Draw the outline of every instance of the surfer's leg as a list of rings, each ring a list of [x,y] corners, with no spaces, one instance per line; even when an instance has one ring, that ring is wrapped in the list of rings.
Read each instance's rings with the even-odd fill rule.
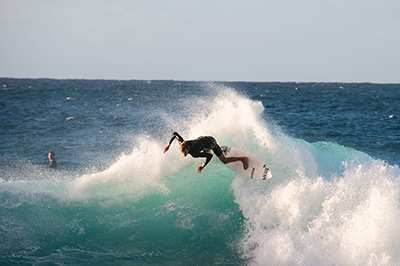
[[[217,157],[219,158],[221,162],[225,164],[233,162],[240,161],[243,163],[243,168],[246,170],[248,167],[248,158],[246,157],[225,157],[222,153],[221,155]]]
[[[212,147],[211,147],[216,156],[220,159],[220,161],[224,163],[225,164],[233,162],[240,161],[243,163],[243,167],[245,171],[248,167],[248,158],[246,157],[225,157],[220,146],[217,144],[214,138],[212,138],[213,142],[212,144],[216,146]]]

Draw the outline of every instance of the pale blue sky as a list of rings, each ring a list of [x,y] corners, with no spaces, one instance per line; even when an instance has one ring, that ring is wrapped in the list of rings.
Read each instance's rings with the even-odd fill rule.
[[[0,0],[0,77],[31,78],[142,79],[208,80],[233,81],[362,82],[400,83],[400,0],[201,0],[159,0],[127,1],[73,0],[64,1],[52,0]]]

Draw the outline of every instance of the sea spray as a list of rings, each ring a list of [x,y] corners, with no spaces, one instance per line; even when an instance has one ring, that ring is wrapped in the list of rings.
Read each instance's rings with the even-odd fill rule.
[[[84,175],[72,182],[71,195],[74,198],[81,198],[85,199],[90,198],[110,198],[115,199],[120,197],[138,200],[146,195],[151,188],[167,194],[168,190],[160,181],[164,175],[175,167],[167,167],[174,164],[167,164],[167,158],[161,153],[162,147],[155,142],[142,136],[138,141],[139,146],[134,148],[130,155],[123,154],[118,158],[117,162],[104,171],[93,174]]]
[[[182,99],[179,103],[183,106],[190,106],[190,109],[185,120],[173,121],[168,123],[176,125],[170,131],[178,131],[182,129],[181,135],[186,139],[192,139],[204,135],[210,135],[215,137],[220,145],[234,145],[240,148],[244,148],[248,145],[261,145],[268,149],[273,149],[274,145],[271,131],[263,122],[261,118],[264,110],[261,102],[252,101],[240,93],[227,86],[212,84],[206,88],[207,94],[202,97],[190,97],[186,99]]]

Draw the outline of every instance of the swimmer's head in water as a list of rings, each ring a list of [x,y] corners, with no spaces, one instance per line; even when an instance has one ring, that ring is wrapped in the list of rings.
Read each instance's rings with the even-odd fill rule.
[[[55,153],[52,151],[51,150],[48,154],[48,158],[50,159],[54,159]]]

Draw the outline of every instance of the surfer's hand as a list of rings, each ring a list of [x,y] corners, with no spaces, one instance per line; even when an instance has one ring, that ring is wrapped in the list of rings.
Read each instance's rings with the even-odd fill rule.
[[[164,152],[165,153],[169,150],[169,146],[167,145],[164,149],[163,153]]]
[[[203,168],[205,167],[201,166],[199,167],[198,167],[196,171],[197,173],[201,173],[202,169],[205,169]]]

